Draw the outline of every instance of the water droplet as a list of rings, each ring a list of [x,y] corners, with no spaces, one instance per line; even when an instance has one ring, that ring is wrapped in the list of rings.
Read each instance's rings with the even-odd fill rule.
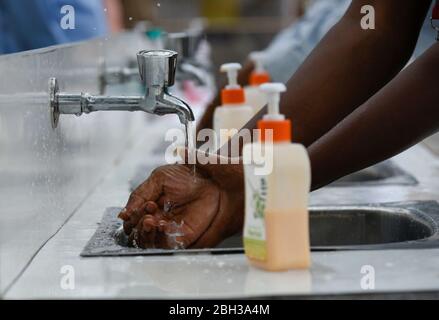
[[[170,213],[172,209],[173,205],[173,204],[170,200],[166,200],[168,201],[165,201],[163,209],[165,213]]]

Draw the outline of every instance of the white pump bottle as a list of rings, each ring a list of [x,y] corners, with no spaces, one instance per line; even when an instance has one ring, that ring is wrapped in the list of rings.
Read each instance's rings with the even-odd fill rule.
[[[238,72],[241,68],[240,63],[228,63],[222,65],[220,69],[221,72],[226,72],[228,77],[228,84],[221,92],[222,105],[215,109],[213,119],[213,128],[215,131],[217,138],[217,142],[216,147],[219,148],[225,143],[253,117],[253,108],[245,103],[245,94],[243,88],[238,84],[237,79]]]
[[[262,107],[267,104],[267,95],[260,90],[260,85],[270,82],[270,76],[264,67],[262,61],[263,53],[259,52],[252,52],[249,56],[250,60],[254,63],[254,69],[249,77],[249,85],[244,88],[247,103],[253,108],[254,115],[260,111]]]

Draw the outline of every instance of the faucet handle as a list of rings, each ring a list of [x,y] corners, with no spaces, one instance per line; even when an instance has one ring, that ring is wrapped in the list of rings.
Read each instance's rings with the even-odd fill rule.
[[[146,86],[147,87],[159,86],[160,87],[169,87],[173,85],[175,81],[175,76],[177,61],[177,52],[169,50],[141,50],[137,55],[138,66],[141,79]]]

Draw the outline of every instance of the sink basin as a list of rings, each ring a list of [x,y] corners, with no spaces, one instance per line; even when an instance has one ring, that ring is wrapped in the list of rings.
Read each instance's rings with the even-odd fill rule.
[[[439,205],[436,201],[426,202],[413,202],[360,206],[326,207],[316,207],[310,208],[310,225],[311,245],[313,251],[344,250],[368,250],[391,249],[406,249],[439,247]],[[219,247],[223,248],[236,247],[242,243],[242,236],[235,236],[224,241]]]
[[[314,248],[324,248],[366,245],[371,245],[407,242],[425,239],[434,235],[436,225],[430,221],[428,216],[413,215],[409,210],[405,209],[391,208],[343,207],[341,208],[317,208],[312,210],[310,215],[311,235],[311,243]]]
[[[419,182],[411,175],[397,166],[394,162],[389,160],[348,175],[340,179],[329,185],[331,187],[363,186],[388,185],[415,185]]]
[[[310,223],[311,245],[313,251],[354,250],[414,249],[430,248],[439,247],[439,203],[435,201],[424,201],[420,202],[408,202],[373,205],[314,207],[310,208]],[[114,240],[121,223],[116,217],[121,208],[108,208],[98,229],[81,254],[83,256],[159,255],[181,253],[210,253],[214,254],[233,253],[243,253],[242,237],[238,235],[225,240],[217,248],[176,250],[148,249],[147,250],[128,247],[122,243]]]

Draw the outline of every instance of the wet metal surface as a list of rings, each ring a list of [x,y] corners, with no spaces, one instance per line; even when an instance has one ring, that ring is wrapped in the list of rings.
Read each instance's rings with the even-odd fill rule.
[[[121,211],[122,208],[107,208],[99,225],[96,231],[81,253],[81,256],[86,257],[111,256],[131,256],[154,255],[184,254],[203,253],[243,253],[242,246],[240,242],[240,238],[236,241],[231,242],[226,240],[226,245],[218,246],[218,248],[202,249],[169,250],[159,249],[145,249],[130,247],[127,246],[127,241],[126,237],[121,229],[122,224],[120,219],[117,218],[117,214]]]
[[[411,202],[380,204],[373,204],[365,206],[346,206],[322,208],[316,208],[310,214],[311,244],[315,250],[373,250],[439,248],[439,205],[435,200],[425,202]]]
[[[310,209],[310,229],[312,250],[316,251],[335,250],[372,250],[395,249],[439,248],[439,204],[435,201],[427,201],[423,202],[416,202],[334,207],[315,207]],[[218,254],[243,253],[241,236],[237,236],[227,239],[215,248],[203,249],[170,250],[156,249],[144,249],[128,247],[126,237],[121,229],[121,220],[116,217],[122,208],[107,208],[98,228],[80,255],[85,257],[108,256],[132,256],[207,253]]]

